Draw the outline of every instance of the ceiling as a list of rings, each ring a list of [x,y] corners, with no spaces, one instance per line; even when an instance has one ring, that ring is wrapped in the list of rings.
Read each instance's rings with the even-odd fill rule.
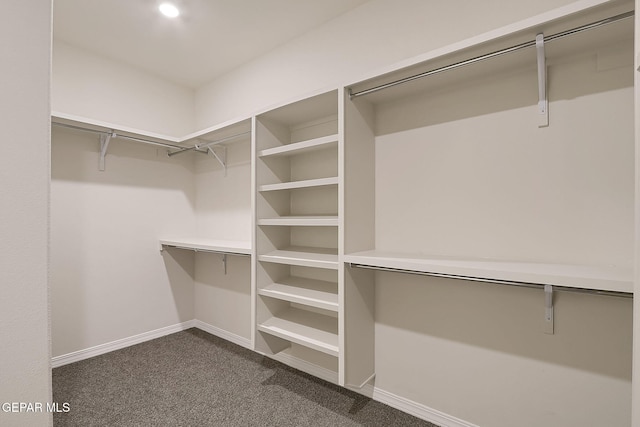
[[[196,88],[237,67],[359,6],[369,0],[173,0],[174,4],[180,8],[182,15],[173,19],[166,18],[158,12],[159,0],[54,0],[54,39],[91,51],[102,56],[132,65],[184,86]]]

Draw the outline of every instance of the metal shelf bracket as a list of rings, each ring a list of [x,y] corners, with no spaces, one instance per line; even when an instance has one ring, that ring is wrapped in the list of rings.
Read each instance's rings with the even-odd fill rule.
[[[99,171],[105,171],[105,159],[108,148],[111,138],[115,138],[117,136],[115,132],[112,132],[108,134],[100,134],[99,138],[100,144],[100,152],[99,167]]]
[[[545,321],[544,334],[554,335],[554,317],[553,294],[553,285],[544,285],[545,301]]]
[[[227,255],[228,254],[224,253],[222,255],[222,260],[224,268],[224,274],[227,275]]]
[[[214,146],[210,145],[202,147],[207,149],[215,158],[222,166],[224,170],[224,176],[227,177],[227,166],[226,162],[227,158],[227,147],[223,145],[216,145]],[[202,146],[198,146],[199,149]],[[217,148],[218,152],[215,152]]]
[[[538,127],[548,127],[549,121],[547,91],[547,75],[544,34],[540,33],[536,36],[537,65],[538,75],[538,92],[539,96],[538,107]]]

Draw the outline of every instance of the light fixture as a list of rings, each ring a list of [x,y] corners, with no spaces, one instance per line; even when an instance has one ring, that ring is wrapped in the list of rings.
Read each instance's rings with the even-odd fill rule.
[[[165,2],[165,3],[160,4],[159,9],[162,14],[170,18],[174,18],[178,16],[179,16],[180,12],[176,6],[174,4]]]

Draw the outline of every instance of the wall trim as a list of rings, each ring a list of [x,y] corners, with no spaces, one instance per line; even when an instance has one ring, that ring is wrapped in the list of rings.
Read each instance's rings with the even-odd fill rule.
[[[360,389],[351,389],[372,398],[373,400],[378,401],[399,410],[442,427],[479,427],[476,425],[465,421],[411,400],[373,386],[372,384],[367,384]]]
[[[62,366],[83,360],[104,354],[140,343],[158,338],[194,327],[194,319],[181,323],[146,332],[136,335],[85,349],[62,355],[53,357],[51,361],[53,369]]]
[[[253,348],[251,340],[235,334],[202,321],[197,319],[196,319],[191,322],[193,322],[192,326],[209,333],[213,335],[231,342],[240,346],[248,349],[253,351]]]

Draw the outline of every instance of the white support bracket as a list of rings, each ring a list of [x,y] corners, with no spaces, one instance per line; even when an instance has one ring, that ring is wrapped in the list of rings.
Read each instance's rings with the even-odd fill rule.
[[[111,138],[115,138],[116,136],[115,132],[108,134],[100,134],[100,148],[99,171],[105,171],[105,159],[108,148]]]
[[[224,267],[224,274],[227,275],[227,254],[223,253],[222,256],[222,260]]]
[[[224,170],[224,175],[226,178],[227,174],[227,164],[226,166],[227,151],[226,146],[218,146],[218,148],[220,148],[221,153],[216,153],[215,149],[216,147],[209,146],[207,147],[210,153],[216,158],[223,168]]]
[[[544,43],[544,35],[541,33],[536,36],[537,63],[538,77],[538,93],[539,97],[538,106],[538,127],[548,127],[549,121],[547,91],[547,76],[546,59]]]
[[[210,142],[210,145],[203,144],[201,145],[195,144],[195,148],[199,150],[204,147],[209,153],[211,153],[224,169],[224,176],[227,177],[227,166],[226,162],[227,158],[227,147],[223,145],[212,145]],[[216,148],[218,148],[220,152],[216,152]]]
[[[554,334],[554,317],[553,294],[553,285],[544,285],[545,299],[545,312],[544,333],[552,335]]]

